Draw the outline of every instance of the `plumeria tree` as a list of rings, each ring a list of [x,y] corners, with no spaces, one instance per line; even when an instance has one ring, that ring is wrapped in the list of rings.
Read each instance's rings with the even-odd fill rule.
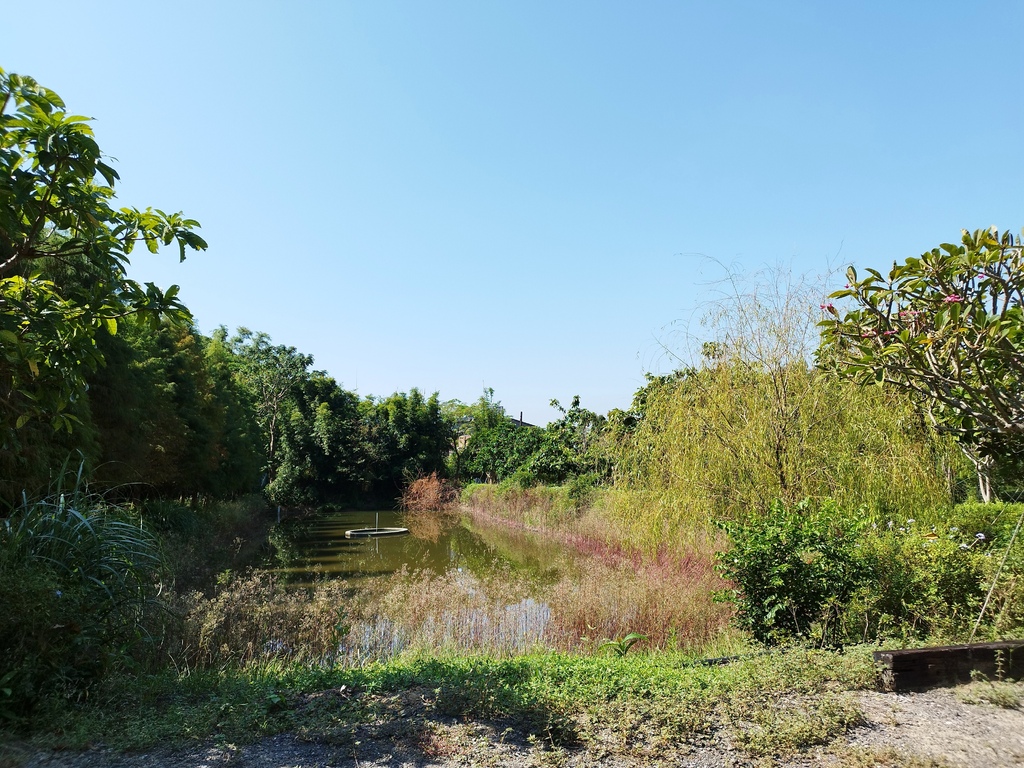
[[[962,231],[961,244],[946,244],[894,266],[886,276],[870,268],[862,278],[851,266],[846,287],[830,295],[830,300],[847,301],[853,306],[845,312],[831,303],[823,305],[823,343],[819,353],[819,363],[864,382],[887,382],[917,394],[935,426],[954,435],[978,472],[979,492],[984,501],[992,499],[992,472],[996,457],[1014,453],[1024,445],[1024,253],[1020,238],[995,230]]]

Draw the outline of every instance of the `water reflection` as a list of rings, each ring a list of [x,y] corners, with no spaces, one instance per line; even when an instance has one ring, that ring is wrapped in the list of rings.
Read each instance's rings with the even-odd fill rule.
[[[428,571],[441,575],[453,569],[466,571],[477,576],[485,576],[500,568],[511,569],[538,583],[549,583],[557,579],[570,564],[564,552],[532,534],[479,526],[457,516],[422,513],[407,516],[394,511],[329,512],[302,520],[285,521],[275,529],[271,537],[275,553],[275,571],[286,574],[294,585],[308,584],[315,578],[324,576],[354,580],[390,575],[401,569]],[[369,527],[408,527],[410,535],[377,538],[349,539],[344,536],[347,530]]]

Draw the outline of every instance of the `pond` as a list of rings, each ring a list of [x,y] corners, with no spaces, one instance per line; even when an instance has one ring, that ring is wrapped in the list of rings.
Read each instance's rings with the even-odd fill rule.
[[[564,536],[526,531],[467,514],[372,512],[328,512],[279,524],[270,535],[275,553],[268,569],[279,575],[293,593],[305,589],[314,604],[336,606],[346,630],[339,652],[352,659],[382,658],[407,648],[450,648],[518,652],[537,647],[596,649],[601,640],[639,632],[648,637],[648,647],[700,644],[717,635],[728,621],[727,611],[712,602],[712,591],[722,587],[709,559],[645,562],[630,558],[610,559],[586,555]],[[375,538],[346,538],[348,529],[408,527],[409,535]]]
[[[400,512],[380,510],[324,513],[310,518],[286,521],[277,527],[271,537],[275,552],[272,570],[285,575],[296,586],[307,585],[317,578],[327,577],[355,580],[392,575],[404,568],[409,571],[428,571],[438,575],[454,570],[480,577],[490,576],[498,569],[511,569],[538,585],[554,582],[573,567],[574,558],[565,549],[537,534],[492,526],[474,525],[470,518],[436,513],[404,514]],[[373,538],[346,538],[346,531],[361,528],[381,528],[402,527],[410,529],[408,535]]]

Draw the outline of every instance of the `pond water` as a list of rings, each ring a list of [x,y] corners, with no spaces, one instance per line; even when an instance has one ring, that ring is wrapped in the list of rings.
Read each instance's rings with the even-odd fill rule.
[[[562,548],[534,534],[497,527],[474,525],[468,518],[430,513],[406,515],[398,511],[328,512],[300,520],[286,521],[277,527],[270,538],[275,550],[273,570],[287,575],[292,584],[303,585],[323,576],[354,580],[390,575],[404,568],[410,571],[429,571],[439,575],[455,570],[482,577],[501,569],[511,569],[539,585],[555,581],[572,566],[572,559]],[[408,535],[367,538],[346,538],[345,533],[353,528],[404,527],[410,529]]]

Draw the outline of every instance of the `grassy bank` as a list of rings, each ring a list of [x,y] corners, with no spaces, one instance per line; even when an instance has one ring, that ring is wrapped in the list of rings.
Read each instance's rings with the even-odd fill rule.
[[[715,527],[713,518],[687,519],[685,525],[670,525],[656,515],[631,518],[627,502],[633,495],[615,487],[536,486],[524,488],[511,483],[493,484],[476,483],[466,486],[462,493],[462,508],[477,517],[488,518],[509,526],[544,533],[583,553],[597,557],[611,564],[665,559],[682,554],[697,555],[713,552],[725,545],[725,540]]]
[[[181,675],[167,672],[140,682],[110,681],[85,704],[52,703],[38,721],[48,723],[31,737],[31,745],[75,749],[101,742],[117,749],[181,746],[209,739],[243,743],[288,730],[306,739],[348,745],[366,738],[385,738],[443,749],[437,740],[446,725],[469,720],[493,726],[504,737],[540,744],[549,752],[584,749],[595,755],[619,754],[658,760],[712,739],[724,739],[750,755],[784,755],[831,741],[861,721],[861,714],[846,692],[873,686],[876,678],[868,649],[854,649],[844,654],[792,649],[714,666],[704,665],[681,653],[582,656],[546,653],[509,657],[410,654],[387,662],[354,668],[275,664],[233,666]]]
[[[538,486],[524,489],[508,485],[471,485],[463,492],[463,506],[477,526],[504,526],[511,529],[538,533],[577,557],[578,567],[567,574],[544,595],[562,629],[556,646],[564,648],[586,647],[586,638],[621,637],[632,632],[643,634],[654,649],[701,649],[730,636],[731,608],[714,600],[714,595],[730,585],[716,573],[714,553],[727,545],[723,536],[709,528],[705,535],[690,535],[687,542],[661,546],[651,553],[640,548],[606,512],[612,491],[591,488],[582,499],[569,487]]]
[[[638,542],[636,532],[624,525],[619,511],[622,489],[593,490],[585,504],[573,499],[566,488],[519,488],[507,484],[469,486],[462,495],[469,513],[491,523],[540,532],[612,569],[636,575],[646,594],[659,593],[653,604],[690,606],[670,615],[696,644],[723,630],[722,619],[729,611],[709,598],[714,591],[735,606],[738,625],[768,645],[796,636],[823,645],[864,642],[955,642],[1016,636],[1024,627],[1024,556],[1016,540],[1024,505],[964,503],[949,508],[928,507],[912,514],[879,513],[864,506],[845,509],[830,500],[806,501],[790,505],[778,502],[735,519],[691,521],[688,528],[666,528],[650,547]],[[656,631],[657,619],[640,625]]]

